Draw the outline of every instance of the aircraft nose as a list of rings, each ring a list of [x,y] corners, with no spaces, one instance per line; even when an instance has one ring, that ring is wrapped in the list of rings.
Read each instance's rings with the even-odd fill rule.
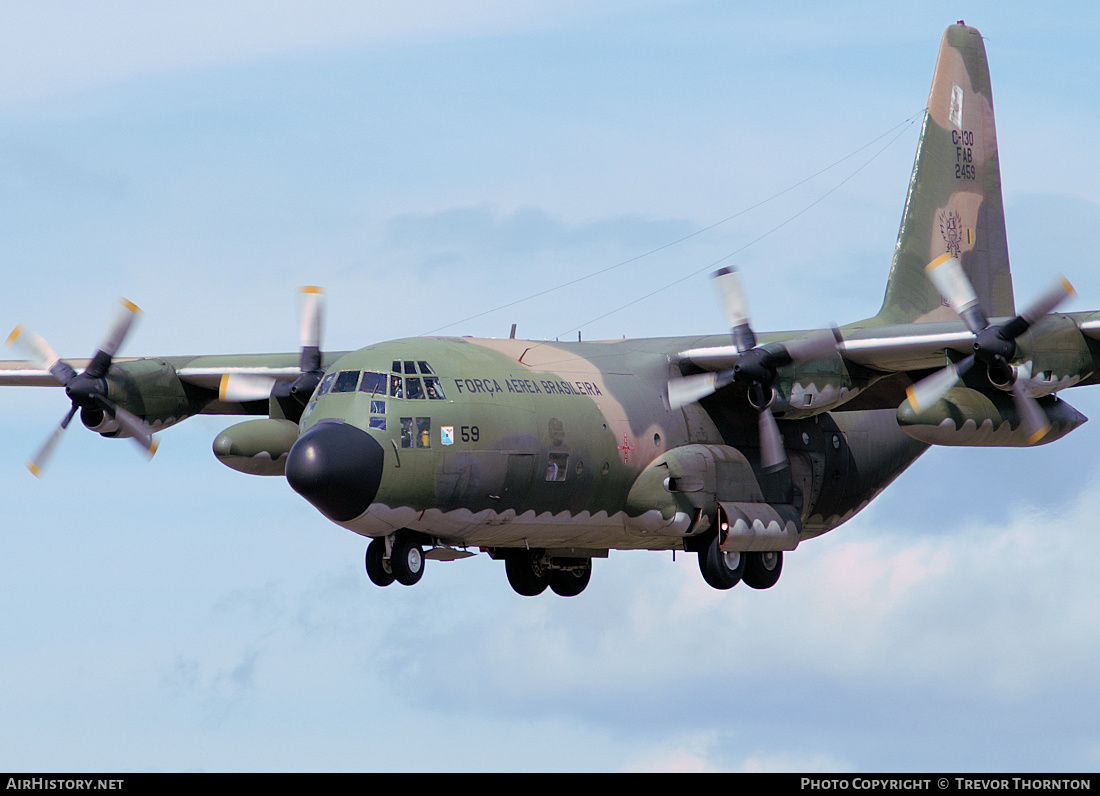
[[[369,433],[347,423],[321,422],[300,436],[289,452],[285,467],[286,477],[292,488],[333,521],[349,521],[361,515],[372,503],[379,487],[384,463],[384,449]]]

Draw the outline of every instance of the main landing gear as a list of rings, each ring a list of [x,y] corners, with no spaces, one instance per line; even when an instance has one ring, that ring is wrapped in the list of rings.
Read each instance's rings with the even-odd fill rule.
[[[517,548],[501,551],[509,583],[518,594],[525,596],[538,596],[548,587],[559,596],[569,597],[579,595],[588,584],[591,576],[592,558],[551,558],[544,550]]]
[[[783,555],[781,551],[761,551],[751,552],[723,551],[719,546],[718,537],[716,533],[707,545],[698,551],[699,563],[702,576],[709,585],[717,589],[730,589],[742,581],[752,589],[766,589],[775,585],[781,573]]]
[[[366,568],[368,576],[373,583],[379,586],[387,586],[395,581],[408,586],[416,584],[423,575],[425,559],[419,536],[413,532],[401,530],[386,537],[374,538],[368,546],[366,554]]]

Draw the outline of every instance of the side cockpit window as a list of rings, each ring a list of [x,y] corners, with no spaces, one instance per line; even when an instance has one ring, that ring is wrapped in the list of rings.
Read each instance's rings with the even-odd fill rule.
[[[328,393],[337,374],[333,373],[330,373],[323,378],[316,392],[316,396],[321,396]]]
[[[426,392],[429,399],[436,400],[444,400],[445,396],[439,378],[433,376],[429,376],[424,378]]]

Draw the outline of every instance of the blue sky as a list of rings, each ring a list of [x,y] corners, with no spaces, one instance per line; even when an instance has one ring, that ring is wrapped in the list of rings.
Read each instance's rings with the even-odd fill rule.
[[[0,3],[0,233],[5,261],[0,320],[29,323],[66,356],[89,356],[122,294],[146,310],[122,353],[140,355],[282,351],[296,348],[295,288],[320,283],[329,291],[325,347],[333,351],[430,331],[503,337],[515,321],[521,336],[597,338],[719,332],[724,324],[706,277],[713,263],[737,251],[758,329],[809,328],[871,316],[880,305],[918,132],[904,121],[922,111],[942,30],[960,17],[983,31],[991,61],[1014,280],[1021,303],[1065,272],[1081,294],[1068,309],[1100,308],[1097,245],[1098,14],[1084,2],[1049,10],[1002,3],[923,3],[885,10],[877,4],[665,2],[449,3]],[[41,482],[22,466],[67,408],[58,391],[8,388],[0,396],[0,493],[8,518],[0,538],[0,767],[9,770],[1095,770],[1100,763],[1097,684],[1100,482],[1091,423],[1061,442],[1029,451],[933,450],[851,523],[789,555],[780,585],[767,592],[709,590],[691,556],[621,552],[596,563],[591,586],[576,600],[519,598],[487,557],[431,565],[417,588],[373,588],[362,570],[363,540],[328,523],[279,479],[247,477],[220,466],[209,447],[229,419],[197,418],[167,432],[151,465],[128,446],[73,428]],[[892,135],[788,193],[686,242],[529,302],[485,312],[645,253],[770,198],[897,127]],[[1100,397],[1081,389],[1064,396],[1086,415],[1097,417]]]

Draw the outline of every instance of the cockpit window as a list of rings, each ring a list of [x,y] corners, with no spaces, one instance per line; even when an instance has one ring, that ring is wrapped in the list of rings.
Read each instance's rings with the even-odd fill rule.
[[[433,400],[447,400],[441,380],[428,362],[420,360],[393,360],[392,369],[389,375],[389,397],[416,400],[428,399]],[[386,374],[365,373],[359,390],[379,395],[385,394],[384,387]]]
[[[330,373],[324,377],[319,386],[316,393],[317,396],[321,396],[329,392],[331,386],[337,374],[333,373]]]
[[[337,376],[331,388],[332,393],[354,392],[359,381],[360,371],[342,371]]]
[[[359,391],[373,395],[385,395],[387,378],[385,374],[374,372],[364,372]]]

